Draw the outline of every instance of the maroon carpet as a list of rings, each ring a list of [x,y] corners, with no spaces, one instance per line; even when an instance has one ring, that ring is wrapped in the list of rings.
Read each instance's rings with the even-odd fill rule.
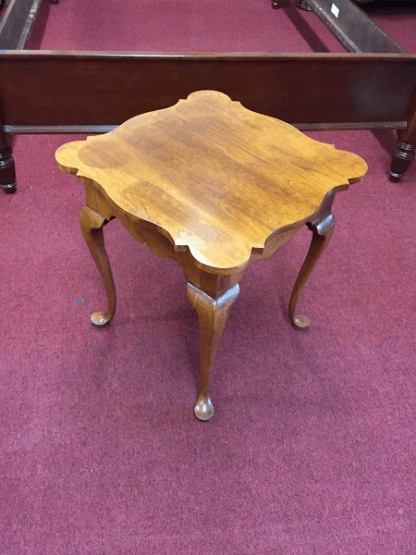
[[[386,177],[395,137],[393,131],[310,133],[315,138],[362,155],[371,167],[365,181],[338,195],[334,209],[337,225],[329,246],[300,299],[299,307],[311,317],[311,328],[297,333],[288,322],[287,301],[310,240],[307,228],[271,259],[254,264],[241,283],[241,296],[232,309],[215,364],[211,392],[217,413],[212,421],[203,425],[192,414],[198,380],[199,338],[196,314],[185,297],[185,280],[179,267],[134,241],[120,223],[112,222],[105,230],[118,293],[118,310],[110,327],[99,331],[91,326],[88,316],[105,305],[104,291],[79,229],[78,214],[84,203],[84,190],[74,177],[59,172],[52,156],[59,145],[75,137],[18,137],[14,143],[19,191],[13,196],[1,195],[1,246],[0,447],[0,555],[192,555],[199,552],[226,555],[413,555],[416,551],[416,316],[416,162],[400,184],[391,184]],[[44,2],[30,43],[31,48],[85,50],[343,51],[314,15],[295,10],[292,5],[274,12],[268,0],[154,2],[62,0],[57,7]],[[409,51],[416,52],[415,15],[378,16],[377,20]]]

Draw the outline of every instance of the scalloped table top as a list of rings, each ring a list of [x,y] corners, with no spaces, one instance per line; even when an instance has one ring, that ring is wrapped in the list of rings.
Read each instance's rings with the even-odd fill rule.
[[[195,260],[208,269],[239,268],[250,259],[253,248],[262,249],[270,234],[283,232],[310,220],[331,191],[346,189],[349,184],[361,181],[367,170],[367,163],[356,154],[336,150],[334,146],[310,139],[294,127],[277,119],[252,112],[222,93],[211,91],[198,91],[171,107],[132,118],[110,133],[63,145],[55,152],[59,169],[87,179],[132,220],[149,222],[168,238],[176,251],[188,247]]]

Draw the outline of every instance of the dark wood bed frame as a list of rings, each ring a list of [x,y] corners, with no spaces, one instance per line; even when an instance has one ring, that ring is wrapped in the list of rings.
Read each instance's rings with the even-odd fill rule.
[[[252,110],[284,120],[303,130],[397,129],[398,141],[393,156],[389,179],[398,182],[409,166],[416,150],[416,55],[402,54],[266,54],[244,53],[218,54],[18,51],[8,50],[0,52],[0,186],[7,192],[14,192],[16,184],[15,167],[9,139],[12,134],[101,133],[112,129],[127,119],[138,114],[171,106],[194,91],[208,89],[220,91]]]
[[[0,11],[7,4],[7,8],[0,23],[0,50],[7,50],[11,49],[22,50],[24,49],[30,36],[32,28],[36,19],[42,0],[0,0]],[[59,0],[49,0],[50,3],[55,4],[59,3]]]
[[[330,31],[348,52],[363,53],[406,53],[404,49],[391,37],[362,9],[355,2],[359,2],[362,0],[356,0],[354,2],[350,0],[294,0],[294,3],[299,9],[313,12]],[[277,7],[273,2],[273,7]]]

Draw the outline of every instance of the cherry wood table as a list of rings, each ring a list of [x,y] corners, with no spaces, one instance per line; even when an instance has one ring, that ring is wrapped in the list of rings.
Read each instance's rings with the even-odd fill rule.
[[[295,329],[306,329],[310,319],[295,312],[297,299],[314,266],[330,239],[335,224],[331,209],[335,194],[362,180],[367,170],[366,162],[355,154],[336,150],[334,146],[312,140],[287,123],[248,110],[221,92],[198,91],[171,107],[134,117],[109,133],[62,145],[56,152],[57,165],[62,171],[76,175],[86,188],[86,204],[81,212],[81,225],[84,237],[100,272],[107,292],[108,306],[107,311],[94,313],[90,319],[95,326],[107,325],[115,313],[116,295],[112,274],[103,239],[103,226],[117,217],[136,240],[146,243],[156,255],[173,259],[181,266],[187,279],[187,297],[198,312],[201,335],[201,368],[200,389],[194,412],[199,420],[210,420],[215,412],[208,393],[211,370],[215,354],[231,306],[239,295],[239,282],[252,261],[269,257],[281,246],[289,242],[305,223],[312,231],[311,247],[295,283],[289,302],[289,315]]]

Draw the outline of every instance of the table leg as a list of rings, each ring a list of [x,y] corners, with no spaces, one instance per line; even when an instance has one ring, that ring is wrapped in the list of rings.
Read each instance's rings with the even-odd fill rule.
[[[195,416],[200,420],[206,421],[211,419],[214,414],[214,407],[209,397],[208,392],[211,370],[217,348],[225,326],[228,315],[229,309],[240,293],[238,283],[229,289],[219,297],[215,299],[205,293],[188,282],[186,292],[189,300],[196,310],[199,318],[201,337],[201,370],[199,394],[194,410]]]
[[[313,269],[327,245],[331,237],[335,223],[332,213],[329,213],[318,221],[308,225],[313,234],[311,244],[308,253],[299,273],[292,291],[289,304],[289,314],[293,327],[300,330],[306,329],[309,325],[310,321],[308,317],[304,315],[295,315],[296,304],[299,296]]]
[[[91,321],[95,326],[100,327],[104,326],[109,323],[115,312],[116,306],[116,296],[114,282],[110,265],[104,244],[103,227],[108,221],[85,205],[80,213],[80,222],[83,235],[88,247],[100,273],[102,279],[106,290],[108,302],[108,308],[106,312],[95,312],[91,317]]]

